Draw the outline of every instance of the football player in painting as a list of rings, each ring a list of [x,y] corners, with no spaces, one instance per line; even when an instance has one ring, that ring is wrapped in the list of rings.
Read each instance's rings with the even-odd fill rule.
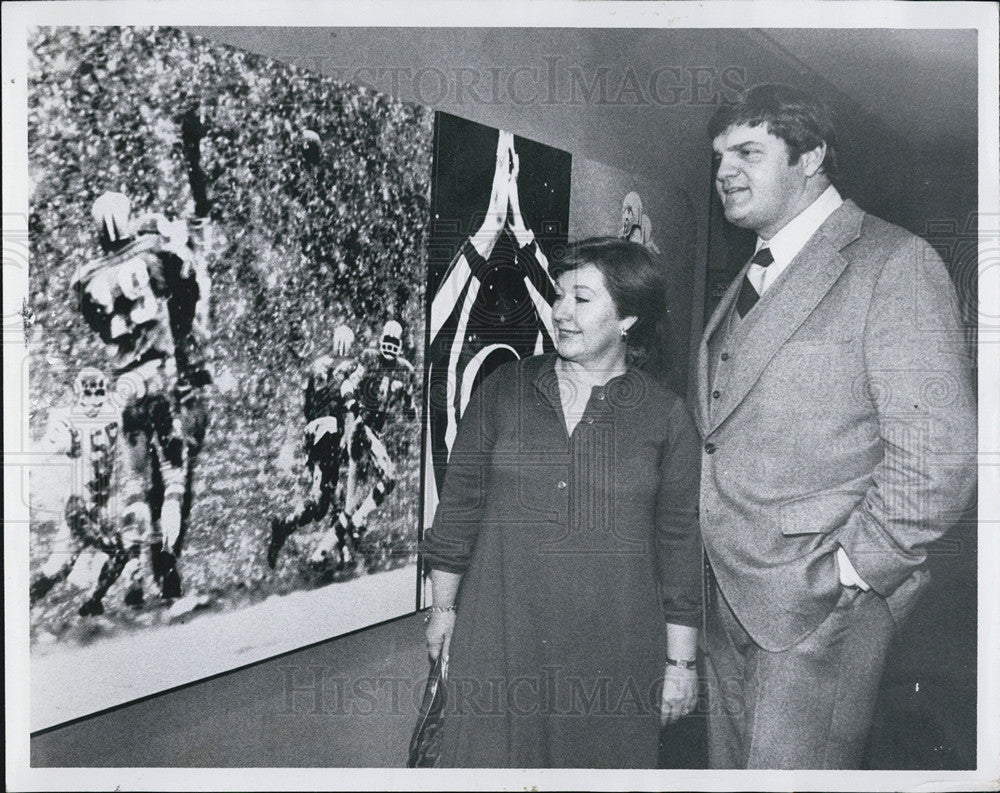
[[[367,348],[356,358],[342,358],[338,364],[332,356],[322,356],[312,364],[305,388],[304,412],[307,423],[304,432],[305,447],[312,484],[308,500],[285,517],[273,519],[267,554],[268,564],[274,568],[280,550],[288,536],[298,528],[324,518],[333,503],[342,501],[343,505],[329,530],[320,539],[310,556],[310,562],[316,565],[350,562],[371,515],[396,485],[396,467],[383,442],[381,434],[391,413],[399,410],[407,421],[416,419],[414,366],[402,356],[402,328],[399,322],[390,319],[383,327],[378,349]],[[361,469],[366,469],[373,484],[364,499],[356,498]],[[338,329],[334,339],[349,337],[353,342],[353,333],[343,327]],[[341,466],[346,466],[346,481],[340,481]],[[338,341],[335,345],[344,353],[346,347]]]
[[[103,553],[106,557],[94,588],[78,612],[83,616],[98,615],[104,612],[103,597],[130,563],[129,587],[124,602],[135,607],[142,604],[141,567],[138,560],[143,537],[130,526],[118,527],[113,514],[121,422],[120,412],[110,397],[107,379],[100,370],[87,366],[79,372],[74,382],[75,401],[71,406],[50,410],[47,433],[42,442],[42,451],[47,454],[71,459],[70,491],[46,560],[30,583],[30,599],[33,604],[44,598],[55,585],[67,578],[85,550],[92,549]]]
[[[187,112],[182,121],[182,142],[194,203],[194,216],[185,221],[170,221],[161,214],[132,219],[130,200],[122,193],[106,192],[94,202],[92,211],[104,255],[82,266],[73,280],[79,305],[88,324],[111,347],[123,410],[122,427],[125,448],[122,490],[124,508],[121,521],[149,539],[153,572],[166,599],[180,597],[181,585],[177,565],[192,505],[194,470],[208,422],[206,386],[210,384],[208,330],[210,282],[204,253],[211,206],[207,197],[205,175],[200,166],[200,142],[206,130],[196,111]]]

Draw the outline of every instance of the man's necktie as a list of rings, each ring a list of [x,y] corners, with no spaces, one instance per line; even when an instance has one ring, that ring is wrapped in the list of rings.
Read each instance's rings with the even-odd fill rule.
[[[749,278],[749,270],[744,277],[737,301],[737,310],[741,320],[751,310],[760,298],[759,294]],[[768,267],[774,260],[769,248],[764,247],[757,251],[751,260],[751,264],[756,264],[764,268]]]

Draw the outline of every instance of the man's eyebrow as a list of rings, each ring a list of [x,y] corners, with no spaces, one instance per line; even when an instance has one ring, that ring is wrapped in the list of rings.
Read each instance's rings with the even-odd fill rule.
[[[763,144],[757,141],[742,141],[728,146],[721,150],[713,147],[713,156],[717,158],[721,156],[723,152],[744,152],[753,148],[759,148],[763,146]]]

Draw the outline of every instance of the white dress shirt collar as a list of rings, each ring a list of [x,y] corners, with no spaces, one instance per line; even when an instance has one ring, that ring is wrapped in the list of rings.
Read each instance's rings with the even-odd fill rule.
[[[764,268],[752,264],[748,276],[760,295],[773,283],[831,214],[843,204],[843,199],[834,186],[830,185],[815,201],[790,221],[769,240],[758,238],[755,252],[764,247],[768,247],[775,261],[768,267]]]

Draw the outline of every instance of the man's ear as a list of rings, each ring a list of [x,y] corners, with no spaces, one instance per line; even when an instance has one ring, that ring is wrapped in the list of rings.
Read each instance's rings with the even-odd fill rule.
[[[624,318],[623,318],[621,326],[623,330],[627,332],[639,319],[635,316],[629,316]]]
[[[803,167],[805,177],[813,177],[821,170],[823,162],[825,158],[827,148],[825,142],[821,142],[818,146],[811,150],[804,152],[800,155],[800,161]]]

